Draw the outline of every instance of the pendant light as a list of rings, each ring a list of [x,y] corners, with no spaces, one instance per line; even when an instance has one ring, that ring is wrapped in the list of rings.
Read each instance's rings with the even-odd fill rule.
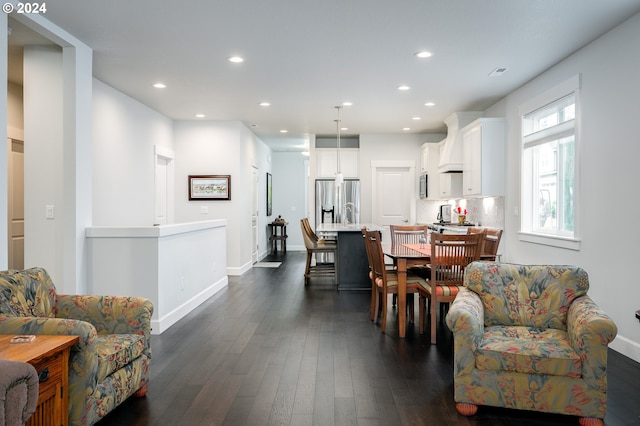
[[[340,117],[340,112],[341,106],[335,106],[337,113],[336,128],[337,126],[337,172],[335,182],[336,187],[340,187],[344,181],[344,177],[341,171],[340,158],[340,150],[341,146],[340,133],[341,122]]]

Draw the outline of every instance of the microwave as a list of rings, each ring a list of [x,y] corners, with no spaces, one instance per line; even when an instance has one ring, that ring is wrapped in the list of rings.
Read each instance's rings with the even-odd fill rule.
[[[429,198],[428,197],[428,175],[426,174],[421,174],[419,180],[419,195],[421,199]]]

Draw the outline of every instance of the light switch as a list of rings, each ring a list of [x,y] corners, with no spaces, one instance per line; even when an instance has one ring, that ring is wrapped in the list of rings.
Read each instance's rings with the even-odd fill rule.
[[[55,210],[54,205],[46,205],[46,219],[54,219],[55,217]]]
[[[208,214],[208,206],[201,206],[201,214]]]

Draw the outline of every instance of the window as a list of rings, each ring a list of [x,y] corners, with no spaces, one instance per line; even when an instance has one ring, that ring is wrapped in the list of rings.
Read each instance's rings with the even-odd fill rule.
[[[521,234],[537,237],[529,241],[574,248],[565,244],[558,244],[545,238],[560,240],[576,240],[576,198],[577,194],[576,181],[577,158],[576,153],[576,127],[577,84],[570,84],[570,90],[565,86],[554,91],[552,96],[545,96],[522,111],[522,186],[521,197],[522,213]]]

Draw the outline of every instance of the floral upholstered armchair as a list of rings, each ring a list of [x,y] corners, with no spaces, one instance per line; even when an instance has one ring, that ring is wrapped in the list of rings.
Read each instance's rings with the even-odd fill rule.
[[[478,405],[484,405],[580,416],[580,424],[602,424],[606,410],[607,373],[607,345],[615,338],[617,331],[615,324],[587,295],[589,285],[587,273],[583,269],[569,266],[528,266],[487,262],[473,262],[465,271],[464,286],[451,306],[446,321],[454,336],[454,397],[458,411],[464,415],[474,415]]]
[[[72,347],[69,364],[69,425],[93,425],[131,395],[142,396],[146,394],[151,356],[150,339],[150,324],[153,308],[152,303],[148,299],[131,297],[66,295],[57,294],[54,284],[45,270],[41,268],[33,268],[22,271],[12,270],[0,272],[0,334],[71,335],[79,335],[79,342]]]

